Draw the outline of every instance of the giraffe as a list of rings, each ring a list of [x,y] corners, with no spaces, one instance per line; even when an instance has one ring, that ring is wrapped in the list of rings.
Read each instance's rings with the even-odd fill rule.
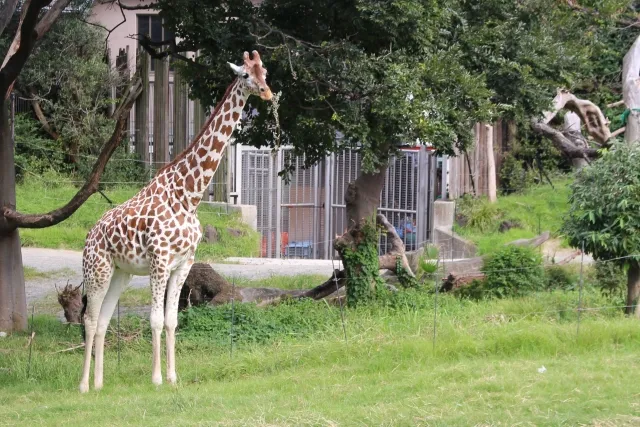
[[[150,321],[152,332],[152,384],[162,385],[161,362],[161,338],[163,325],[166,333],[166,378],[169,383],[175,384],[177,379],[175,368],[175,333],[180,290],[194,261],[194,255],[202,233],[196,210],[214,173],[249,96],[256,95],[268,102],[273,96],[266,82],[266,72],[258,53],[254,50],[251,58],[248,52],[244,52],[242,66],[228,63],[236,77],[193,142],[171,162],[158,171],[154,178],[131,199],[105,213],[88,234],[83,251],[83,276],[86,292],[84,366],[79,388],[81,393],[88,392],[92,350],[95,343],[94,389],[99,390],[103,385],[103,359],[105,334],[119,297],[133,275],[149,275],[152,298]]]

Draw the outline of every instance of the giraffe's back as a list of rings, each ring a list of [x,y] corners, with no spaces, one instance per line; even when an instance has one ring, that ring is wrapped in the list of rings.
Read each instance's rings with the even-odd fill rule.
[[[149,275],[149,261],[153,256],[164,257],[172,269],[183,263],[193,255],[202,236],[199,222],[196,215],[185,210],[180,203],[176,203],[170,195],[145,187],[135,196],[121,205],[106,212],[89,233],[85,247],[85,252],[102,254],[107,256],[115,266],[131,274],[138,275]]]

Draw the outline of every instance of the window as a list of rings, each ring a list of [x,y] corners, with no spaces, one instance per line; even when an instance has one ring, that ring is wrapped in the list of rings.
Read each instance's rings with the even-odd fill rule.
[[[174,34],[170,31],[163,28],[162,19],[159,15],[137,15],[138,35],[146,35],[150,38],[152,42],[160,42],[175,38]],[[154,71],[154,61],[151,61],[151,71]]]

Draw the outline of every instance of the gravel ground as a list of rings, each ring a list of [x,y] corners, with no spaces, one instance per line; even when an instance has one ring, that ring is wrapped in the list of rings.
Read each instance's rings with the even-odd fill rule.
[[[27,281],[26,286],[27,302],[30,303],[43,297],[55,291],[55,285],[62,286],[69,280],[71,284],[80,284],[82,279],[81,272],[82,256],[81,252],[68,250],[33,248],[22,248],[23,265],[35,268],[41,271],[59,271],[63,269],[73,271],[70,276],[58,277],[51,279],[39,279]],[[241,258],[233,258],[227,263],[212,263],[211,265],[216,271],[229,279],[235,278],[258,279],[274,276],[292,276],[304,274],[317,274],[330,276],[333,270],[331,261],[319,260],[280,260]],[[149,280],[148,276],[134,276],[129,286],[136,288],[148,286]]]

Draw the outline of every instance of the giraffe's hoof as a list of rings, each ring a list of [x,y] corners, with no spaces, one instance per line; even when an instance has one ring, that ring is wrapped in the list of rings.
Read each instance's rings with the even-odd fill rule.
[[[157,386],[163,385],[162,384],[162,377],[159,375],[157,376],[152,377],[152,383]]]
[[[102,382],[98,383],[96,382],[94,385],[94,389],[97,391],[101,390],[103,388],[103,384]]]
[[[177,377],[175,373],[171,373],[173,374],[167,374],[167,383],[171,384],[172,385],[176,385],[177,383]]]
[[[81,393],[87,393],[89,390],[89,384],[87,383],[81,383],[79,387],[80,394]]]

